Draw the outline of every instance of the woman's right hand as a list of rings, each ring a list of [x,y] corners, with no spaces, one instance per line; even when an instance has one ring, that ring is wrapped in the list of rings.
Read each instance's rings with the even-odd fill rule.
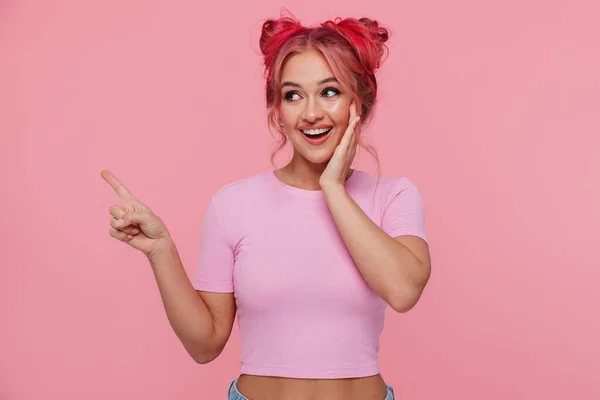
[[[159,250],[170,244],[171,238],[165,225],[161,219],[152,212],[152,210],[134,197],[124,185],[109,171],[103,170],[101,173],[102,178],[110,184],[124,203],[121,205],[114,205],[110,207],[109,212],[111,215],[109,234],[113,237],[128,244],[132,247],[141,251],[149,258]]]

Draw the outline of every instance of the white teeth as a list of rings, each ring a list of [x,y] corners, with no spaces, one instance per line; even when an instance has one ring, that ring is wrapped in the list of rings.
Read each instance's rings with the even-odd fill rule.
[[[333,128],[327,128],[325,129],[319,129],[303,130],[302,132],[307,135],[316,135],[325,133],[332,129]]]

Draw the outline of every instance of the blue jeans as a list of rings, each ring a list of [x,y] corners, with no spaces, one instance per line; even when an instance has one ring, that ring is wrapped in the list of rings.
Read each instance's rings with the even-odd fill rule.
[[[237,379],[236,379],[231,382],[231,384],[228,393],[228,400],[249,400],[244,396],[238,391],[236,383],[237,383]],[[387,394],[384,400],[395,400],[393,388],[391,386],[387,386]]]

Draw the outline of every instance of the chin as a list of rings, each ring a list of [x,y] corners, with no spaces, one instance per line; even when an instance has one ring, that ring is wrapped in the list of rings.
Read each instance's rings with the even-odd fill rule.
[[[325,164],[329,162],[333,155],[333,150],[328,148],[321,149],[303,149],[300,153],[307,161],[313,164]]]
[[[313,164],[327,164],[331,159],[337,145],[336,141],[331,141],[332,138],[326,143],[322,146],[316,147],[308,145],[304,143],[302,138],[298,138],[300,143],[294,143],[296,148],[295,152],[302,156],[305,160]]]

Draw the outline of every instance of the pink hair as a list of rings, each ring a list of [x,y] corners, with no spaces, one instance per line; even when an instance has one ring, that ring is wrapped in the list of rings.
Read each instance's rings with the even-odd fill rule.
[[[280,145],[271,157],[272,162],[276,153],[284,147],[287,141],[278,112],[281,101],[280,85],[281,73],[286,61],[292,56],[307,50],[315,50],[321,53],[328,63],[333,73],[343,88],[357,97],[360,105],[361,124],[368,122],[372,116],[377,94],[377,82],[374,75],[388,49],[384,44],[389,36],[389,30],[379,26],[378,22],[367,18],[356,19],[352,18],[329,20],[316,27],[308,28],[303,26],[292,16],[283,16],[276,20],[270,19],[264,22],[260,39],[260,47],[264,57],[266,88],[266,105],[268,109],[268,123],[281,134]],[[377,159],[374,149],[361,143],[359,137],[359,144],[364,147]]]

